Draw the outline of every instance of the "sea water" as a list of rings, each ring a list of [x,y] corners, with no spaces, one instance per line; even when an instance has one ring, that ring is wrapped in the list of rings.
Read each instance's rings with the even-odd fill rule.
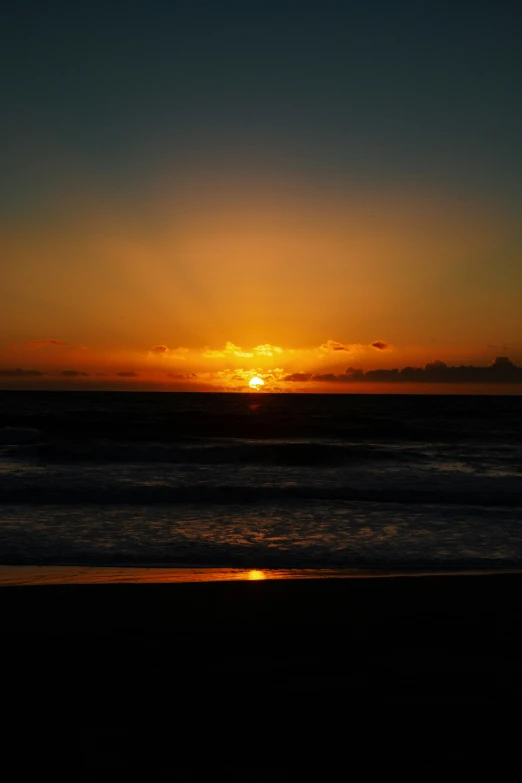
[[[359,395],[58,392],[0,392],[0,564],[127,565],[264,568],[451,568],[519,566],[522,562],[522,396]]]

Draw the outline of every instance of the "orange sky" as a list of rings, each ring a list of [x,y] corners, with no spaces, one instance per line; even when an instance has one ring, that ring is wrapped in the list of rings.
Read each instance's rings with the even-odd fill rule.
[[[360,383],[316,379],[322,375],[346,376],[347,368],[370,370],[420,366],[438,360],[454,365],[488,366],[499,354],[522,366],[522,266],[518,261],[520,236],[515,219],[485,203],[452,199],[447,194],[344,192],[311,193],[276,182],[231,182],[217,192],[194,179],[190,188],[160,186],[118,211],[94,197],[70,200],[69,205],[0,226],[0,255],[11,260],[0,269],[0,388],[96,388],[208,390],[245,390],[254,374],[264,379],[266,391],[469,391],[468,385]],[[500,387],[474,383],[476,391],[491,391]],[[514,389],[502,383],[502,392]]]
[[[421,374],[363,376],[353,373],[442,363],[486,368],[502,356],[522,368],[522,155],[520,10],[514,2],[482,0],[455,10],[454,4],[397,2],[302,4],[280,0],[250,2],[41,4],[9,3],[0,58],[4,81],[0,160],[0,388],[81,388],[243,390],[255,373],[264,379],[266,391],[433,391],[456,390],[493,391],[522,386],[515,371],[502,361],[488,373],[432,369]],[[282,349],[271,354],[256,349],[265,344]]]

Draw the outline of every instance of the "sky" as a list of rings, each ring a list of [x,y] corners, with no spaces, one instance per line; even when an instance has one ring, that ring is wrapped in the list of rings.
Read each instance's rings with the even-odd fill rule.
[[[512,2],[325,1],[201,2],[94,2],[9,3],[4,13],[0,68],[3,121],[0,126],[0,388],[325,392],[522,392],[522,155],[522,9]]]

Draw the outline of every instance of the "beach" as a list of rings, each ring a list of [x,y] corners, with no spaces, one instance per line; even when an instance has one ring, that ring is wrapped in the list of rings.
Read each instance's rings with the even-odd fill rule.
[[[94,633],[149,632],[173,634],[180,632],[232,632],[251,631],[269,633],[291,628],[323,629],[334,628],[365,634],[372,633],[384,625],[394,624],[399,635],[403,622],[417,641],[419,629],[426,625],[453,630],[485,625],[495,638],[510,639],[516,630],[515,618],[518,614],[517,586],[522,578],[519,571],[406,572],[378,571],[289,570],[281,571],[237,569],[20,567],[0,566],[0,583],[3,607],[3,631],[10,633]]]
[[[175,729],[177,737],[192,743],[195,720],[202,737],[224,730],[219,715],[231,731],[244,730],[243,722],[279,724],[281,708],[292,722],[305,715],[318,729],[342,708],[361,713],[410,705],[445,708],[510,704],[520,696],[521,650],[518,638],[520,573],[448,574],[386,575],[347,578],[253,579],[209,582],[52,584],[0,587],[4,668],[17,684],[17,700],[5,705],[10,713],[20,712],[26,726],[28,716],[52,710],[52,721],[37,723],[36,735],[67,737],[67,747],[88,773],[110,768],[126,770],[150,757],[148,749]]]
[[[204,669],[225,666],[230,679],[226,687],[233,687],[235,666],[254,660],[267,675],[277,660],[289,659],[277,677],[268,677],[270,688],[288,690],[327,689],[333,676],[336,688],[348,688],[364,698],[368,689],[386,699],[494,701],[505,696],[501,687],[491,689],[502,672],[491,669],[488,690],[483,679],[463,676],[460,688],[434,692],[423,663],[433,656],[430,665],[435,673],[453,662],[465,670],[472,662],[479,667],[518,652],[519,590],[521,574],[510,573],[351,578],[297,579],[179,583],[83,584],[1,588],[2,633],[9,636],[11,649],[29,644],[48,649],[74,641],[86,645],[103,636],[106,647],[124,648],[127,640],[134,640],[125,652],[123,666],[127,665],[154,641],[168,654],[173,674],[172,655],[197,661]],[[397,688],[397,682],[377,677],[376,661],[390,660],[395,655],[393,666],[410,678],[416,674],[423,680],[424,691],[415,693]],[[369,667],[364,678],[355,676],[349,660],[364,657]],[[260,684],[257,677],[245,684],[255,694]],[[221,686],[213,677],[203,686],[212,690]],[[177,689],[183,685],[175,675],[172,682]],[[329,667],[333,660],[338,662],[335,675]],[[408,649],[412,658],[400,658]],[[315,672],[308,684],[306,675]]]

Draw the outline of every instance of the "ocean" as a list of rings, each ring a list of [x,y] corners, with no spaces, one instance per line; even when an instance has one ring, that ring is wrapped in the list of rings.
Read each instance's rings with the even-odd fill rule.
[[[6,565],[88,565],[271,569],[430,568],[476,568],[519,567],[522,563],[522,396],[353,395],[3,391],[0,395],[0,563]]]

